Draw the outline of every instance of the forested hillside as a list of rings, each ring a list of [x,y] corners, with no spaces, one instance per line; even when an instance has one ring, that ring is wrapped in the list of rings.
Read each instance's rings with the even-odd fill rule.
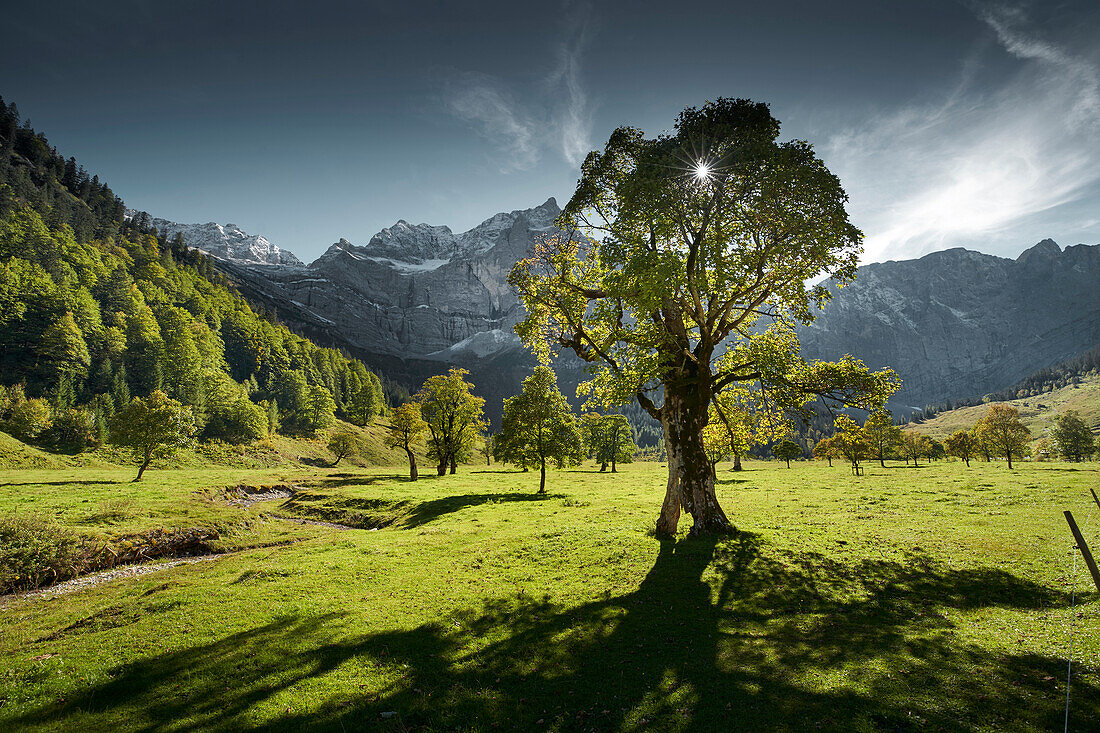
[[[20,122],[16,109],[0,101],[0,422],[0,429],[60,450],[78,451],[103,440],[112,415],[133,398],[160,390],[192,409],[199,438],[243,442],[262,437],[274,430],[307,435],[331,424],[336,414],[360,425],[370,421],[380,409],[382,393],[380,382],[363,364],[332,349],[323,348],[254,312],[214,271],[209,258],[148,228],[144,215],[125,220],[123,203],[107,186],[53,149],[44,137]]]

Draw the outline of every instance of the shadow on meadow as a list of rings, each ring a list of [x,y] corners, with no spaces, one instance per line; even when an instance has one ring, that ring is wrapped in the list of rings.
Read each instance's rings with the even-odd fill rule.
[[[259,730],[743,730],[966,730],[981,726],[1012,731],[1061,727],[1065,660],[1050,657],[1002,654],[956,641],[942,610],[990,607],[1036,609],[1068,602],[1060,593],[995,569],[953,570],[917,553],[902,561],[870,560],[850,565],[818,554],[767,556],[754,535],[721,541],[691,540],[662,544],[654,565],[636,591],[568,608],[525,596],[497,601],[419,628],[362,635],[350,612],[307,618],[292,616],[209,643],[146,658],[113,670],[109,680],[60,705],[47,705],[12,721],[16,727],[50,723],[73,729],[103,723],[95,714],[109,711],[140,731]],[[278,699],[277,717],[258,723],[254,706],[329,673],[345,687],[326,699]],[[1100,727],[1100,687],[1078,679],[1072,721],[1077,730]],[[364,691],[350,675],[363,665],[388,673],[389,682]]]
[[[0,486],[75,486],[128,484],[132,483],[132,479],[112,480],[97,480],[73,479],[71,480],[46,481],[4,482],[0,482]]]
[[[471,493],[444,497],[417,503],[412,507],[403,523],[404,528],[415,528],[446,515],[468,508],[491,503],[536,502],[565,498],[564,494],[552,493],[541,494],[531,493]]]
[[[413,529],[446,515],[484,504],[522,502],[534,502],[565,498],[564,494],[552,493],[543,494],[527,493],[474,493],[455,495],[417,502],[403,499],[398,500],[319,493],[300,489],[280,507],[302,517],[334,522],[355,528],[367,529],[393,527]]]
[[[391,484],[397,482],[410,483],[408,473],[386,474],[364,474],[336,473],[325,476],[312,477],[301,482],[303,486],[315,488],[339,488],[349,486],[370,486],[380,484]],[[422,474],[421,480],[431,480],[437,477]]]

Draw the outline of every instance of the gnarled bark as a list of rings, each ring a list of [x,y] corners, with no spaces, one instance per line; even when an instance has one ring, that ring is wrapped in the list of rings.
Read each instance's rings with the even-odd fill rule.
[[[668,459],[669,478],[664,501],[656,530],[658,537],[672,537],[675,533],[681,507],[693,517],[693,525],[690,532],[692,536],[729,533],[735,531],[718,502],[715,493],[715,481],[703,442],[703,431],[707,418],[707,406],[702,398],[690,391],[675,392],[666,387],[665,400],[661,413]]]

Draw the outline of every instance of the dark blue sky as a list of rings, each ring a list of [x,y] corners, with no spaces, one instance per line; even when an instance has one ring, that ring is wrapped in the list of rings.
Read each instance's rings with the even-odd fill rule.
[[[25,3],[5,10],[1,93],[66,155],[74,155],[135,207],[178,222],[235,222],[310,261],[341,236],[359,244],[399,218],[466,229],[498,211],[534,206],[551,196],[569,198],[584,151],[600,146],[614,127],[626,123],[654,134],[669,127],[680,109],[719,96],[749,97],[771,103],[786,136],[809,139],[851,193],[853,219],[867,232],[867,260],[910,257],[957,244],[1007,256],[1048,235],[1064,245],[1100,240],[1100,4],[1091,2],[1016,4],[888,0],[857,2],[624,2],[618,3],[410,2],[121,2]]]

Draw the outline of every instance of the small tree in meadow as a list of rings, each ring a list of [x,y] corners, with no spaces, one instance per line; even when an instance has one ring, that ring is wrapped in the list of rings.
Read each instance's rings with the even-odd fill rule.
[[[388,447],[404,449],[409,462],[411,482],[418,480],[418,471],[415,454],[413,448],[427,427],[421,416],[421,409],[418,404],[410,402],[402,405],[392,411],[390,423],[387,427],[385,443]]]
[[[827,459],[829,467],[832,467],[832,459],[842,457],[837,444],[836,435],[820,439],[816,444],[813,450],[813,457],[821,459]]]
[[[531,468],[538,466],[541,471],[539,493],[545,493],[546,465],[548,460],[554,461],[559,468],[579,464],[583,453],[583,440],[576,419],[564,397],[558,389],[556,376],[549,366],[537,366],[531,376],[524,380],[522,392],[518,395],[505,399],[500,431],[493,448],[499,448],[497,459]]]
[[[975,430],[983,441],[987,442],[993,454],[1005,456],[1008,463],[1008,468],[1011,469],[1013,456],[1021,457],[1025,454],[1031,434],[1029,429],[1020,421],[1017,408],[1006,404],[996,403],[990,405],[989,412],[975,424]]]
[[[785,439],[772,447],[772,452],[775,457],[786,462],[787,468],[790,468],[790,460],[802,457],[802,447],[797,443],[789,439]]]
[[[110,426],[110,439],[112,443],[129,448],[140,465],[134,481],[139,481],[154,457],[168,457],[189,442],[195,428],[191,409],[168,397],[163,391],[156,390],[145,399],[136,397],[126,406],[115,413]]]
[[[944,440],[944,447],[948,455],[962,459],[969,468],[969,461],[975,454],[977,448],[973,436],[967,430],[959,430]]]
[[[428,456],[437,461],[438,475],[444,475],[449,467],[452,474],[456,472],[457,463],[472,454],[477,435],[485,428],[483,408],[485,400],[472,394],[473,384],[466,381],[467,370],[452,366],[447,374],[433,376],[426,380],[414,398],[428,429]]]
[[[601,471],[606,471],[609,464],[613,473],[617,471],[617,464],[631,462],[637,449],[633,435],[633,429],[625,416],[617,413],[602,415],[591,413],[584,417],[582,431],[586,450],[597,463],[601,464]]]
[[[1054,427],[1050,433],[1058,453],[1068,460],[1076,462],[1088,457],[1092,451],[1094,443],[1090,429],[1076,410],[1068,410],[1057,417]]]
[[[344,458],[353,455],[359,454],[363,448],[362,440],[354,433],[348,430],[337,430],[329,438],[327,445],[328,449],[334,454],[334,460],[332,464],[334,467]]]
[[[860,461],[864,460],[868,453],[868,446],[863,435],[862,427],[850,417],[842,414],[836,417],[835,422],[838,431],[834,436],[836,448],[840,454],[849,461],[853,473],[858,475]]]
[[[932,443],[931,439],[912,430],[903,431],[900,445],[900,449],[907,464],[910,459],[913,461],[913,467],[918,467],[918,458],[930,456],[932,448]]]
[[[865,421],[863,428],[864,436],[872,456],[880,461],[880,466],[885,467],[884,459],[898,444],[901,438],[901,428],[893,424],[893,419],[890,412],[884,408],[872,412]]]

